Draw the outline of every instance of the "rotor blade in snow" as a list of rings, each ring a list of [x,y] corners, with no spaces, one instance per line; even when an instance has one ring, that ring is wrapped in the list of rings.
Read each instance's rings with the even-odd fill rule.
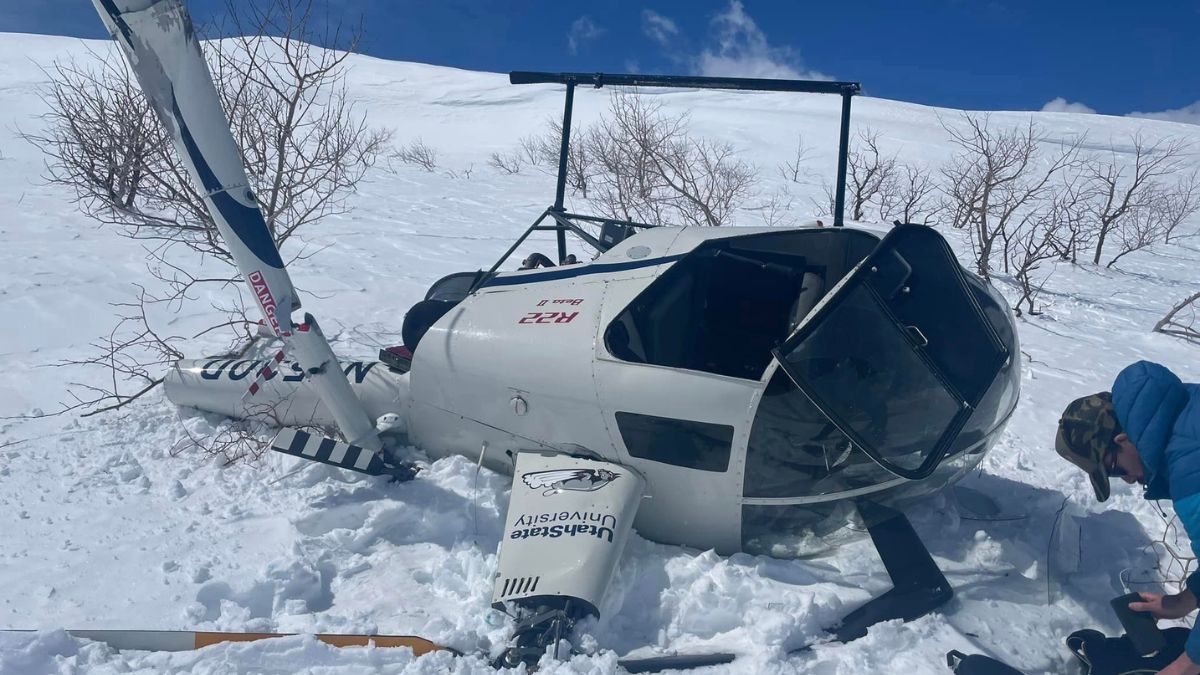
[[[170,652],[189,651],[225,642],[246,642],[290,636],[296,634],[172,631],[134,630],[68,630],[68,634],[76,638],[102,642],[117,650],[152,651],[165,651]],[[314,634],[317,640],[335,647],[365,646],[386,647],[408,647],[418,656],[434,651],[449,651],[457,655],[457,651],[423,638],[411,636],[334,634]],[[3,633],[33,632],[7,630]]]

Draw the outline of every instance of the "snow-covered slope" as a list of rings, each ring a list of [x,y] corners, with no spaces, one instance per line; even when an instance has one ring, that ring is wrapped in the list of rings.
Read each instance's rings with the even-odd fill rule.
[[[220,420],[177,411],[158,393],[120,413],[96,417],[25,418],[58,409],[72,382],[94,382],[102,373],[50,364],[91,354],[89,343],[113,327],[116,303],[130,300],[144,273],[141,247],[82,217],[65,191],[42,184],[43,159],[17,132],[37,130],[44,107],[37,91],[53,58],[115,58],[109,43],[0,33],[0,583],[0,628],[41,629],[25,636],[0,635],[0,673],[106,672],[491,672],[484,660],[366,649],[333,650],[302,636],[253,645],[226,645],[185,654],[119,653],[68,637],[59,628],[233,629],[419,634],[467,651],[496,650],[512,630],[511,619],[487,607],[509,481],[458,458],[439,462],[418,481],[397,486],[279,457],[226,466],[187,452],[170,453],[186,432],[208,433]],[[1020,320],[1024,396],[1004,438],[963,489],[932,498],[913,513],[914,523],[958,593],[944,611],[911,623],[881,625],[860,641],[787,658],[784,652],[820,638],[822,628],[888,586],[886,576],[865,539],[813,561],[783,561],[739,555],[728,558],[631,539],[604,617],[589,629],[602,654],[548,667],[548,673],[613,672],[617,654],[665,650],[738,652],[745,658],[719,672],[939,673],[946,649],[993,653],[1030,672],[1061,671],[1067,659],[1061,638],[1078,627],[1117,628],[1106,601],[1122,591],[1122,577],[1142,591],[1180,570],[1159,570],[1163,516],[1123,484],[1106,506],[1095,505],[1085,478],[1053,454],[1052,439],[1058,412],[1076,395],[1106,388],[1122,365],[1142,357],[1169,364],[1186,380],[1200,381],[1196,347],[1149,331],[1171,304],[1199,288],[1200,240],[1186,240],[1127,256],[1117,269],[1061,265],[1046,285],[1046,315]],[[379,345],[396,343],[403,313],[442,274],[488,266],[553,197],[553,178],[530,170],[509,177],[486,165],[490,152],[511,150],[561,108],[561,91],[554,87],[512,87],[505,76],[353,56],[349,87],[374,124],[394,129],[398,146],[419,137],[440,151],[442,168],[431,173],[402,165],[369,173],[346,216],[331,218],[306,238],[316,255],[292,267],[293,277],[341,353],[369,358]],[[812,184],[792,185],[796,219],[810,218],[808,204],[833,171],[839,100],[835,97],[682,92],[655,93],[671,111],[689,111],[698,132],[728,138],[761,168],[763,196],[784,185],[774,168],[790,158],[797,132],[811,148]],[[953,153],[938,118],[955,112],[865,97],[854,102],[854,124],[871,126],[909,163],[937,166]],[[1200,127],[1093,115],[1031,113],[1056,139],[1087,132],[1096,143],[1173,135],[1200,142]],[[585,122],[605,106],[604,93],[580,89],[575,110]],[[1001,511],[981,519],[969,489],[991,496]],[[223,344],[212,336],[189,347],[196,356]],[[994,113],[995,122],[1024,122],[1030,113]],[[968,249],[955,232],[947,232],[961,252]]]

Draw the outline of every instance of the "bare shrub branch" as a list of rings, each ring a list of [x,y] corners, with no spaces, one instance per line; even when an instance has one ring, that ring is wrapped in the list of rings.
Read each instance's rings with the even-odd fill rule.
[[[552,117],[547,119],[545,129],[540,133],[520,139],[520,155],[525,162],[543,172],[557,175],[560,164],[562,124],[558,119]],[[573,126],[571,131],[572,137],[568,152],[566,171],[566,186],[585,199],[588,199],[589,183],[596,170],[592,147],[587,136],[594,131]]]
[[[1048,158],[1042,158],[1039,147],[1045,140],[1042,130],[1031,120],[1024,126],[997,130],[991,126],[989,116],[962,113],[960,126],[943,119],[942,125],[960,150],[950,163],[942,168],[948,210],[952,214],[954,227],[967,227],[974,249],[977,274],[990,280],[995,243],[1011,241],[1013,222],[1045,195],[1055,175],[1076,164],[1083,137],[1061,146]],[[1009,255],[1003,255],[1001,259],[1006,267],[1010,264]]]
[[[559,140],[555,129],[561,130],[561,124],[557,123],[552,118],[547,121],[547,129],[541,134],[523,137],[519,141],[521,154],[526,163],[551,173],[557,169],[559,156]]]
[[[1116,148],[1111,150],[1107,159],[1093,159],[1085,163],[1083,169],[1097,194],[1094,201],[1093,212],[1097,228],[1093,264],[1099,264],[1110,235],[1130,216],[1140,212],[1143,220],[1151,217],[1149,213],[1160,210],[1153,203],[1155,197],[1162,189],[1162,181],[1182,168],[1191,149],[1189,144],[1178,138],[1164,139],[1151,143],[1138,134],[1132,138],[1133,160],[1132,166],[1120,156]],[[1144,231],[1148,226],[1144,223],[1132,226]],[[1136,240],[1141,236],[1136,234],[1124,241]]]
[[[804,168],[810,149],[805,145],[802,133],[797,135],[796,148],[791,160],[786,162],[778,167],[779,174],[786,180],[795,183],[801,183],[801,177],[806,177],[809,172]]]
[[[1079,201],[1080,197],[1079,181],[1069,180],[1058,185],[1032,208],[1023,214],[1008,237],[1006,253],[1017,286],[1021,294],[1013,309],[1019,316],[1026,312],[1032,316],[1041,314],[1035,301],[1052,273],[1054,262],[1062,259],[1062,236],[1069,230],[1070,224],[1080,217]],[[1045,263],[1051,263],[1051,272],[1042,272]]]
[[[895,169],[896,158],[882,155],[879,146],[879,132],[867,127],[858,132],[856,139],[847,156],[847,169],[846,196],[851,220],[862,220],[865,216],[867,205],[877,198],[884,185],[889,182]]]
[[[663,113],[661,103],[648,101],[634,93],[618,90],[611,95],[608,115],[597,124],[582,131],[583,144],[596,169],[592,177],[594,202],[609,215],[656,224],[671,221],[694,225],[719,226],[731,222],[735,210],[750,194],[757,172],[754,167],[740,159],[730,143],[690,136],[687,115],[670,116]]]
[[[515,152],[507,153],[494,152],[489,156],[488,165],[507,175],[519,174],[524,166],[524,161],[521,154]]]
[[[877,198],[881,221],[888,222],[897,220],[903,223],[918,223],[927,224],[943,210],[944,206],[936,198],[939,188],[936,180],[930,170],[909,164],[897,162],[895,168],[879,187]]]
[[[1193,341],[1200,342],[1200,323],[1197,319],[1197,315],[1200,311],[1200,291],[1185,298],[1177,304],[1161,319],[1155,324],[1154,331],[1187,339]]]
[[[403,163],[421,168],[432,173],[438,166],[438,151],[425,143],[422,139],[419,138],[396,150],[393,154],[394,159]]]
[[[121,235],[146,242],[147,268],[153,284],[138,285],[137,301],[124,305],[113,332],[93,345],[99,353],[68,365],[95,365],[107,369],[109,384],[101,387],[76,386],[66,410],[116,409],[152,389],[164,367],[181,357],[183,337],[168,328],[172,314],[192,307],[212,289],[235,297],[191,310],[213,314],[213,323],[199,334],[232,329],[231,352],[248,350],[255,334],[241,298],[241,279],[211,217],[162,126],[122,58],[98,54],[87,64],[59,60],[49,69],[50,83],[42,94],[48,108],[41,131],[23,136],[46,154],[46,181],[71,189],[82,212]],[[328,216],[347,212],[349,197],[387,143],[390,134],[370,127],[349,98],[345,86],[345,62],[359,34],[343,34],[339,26],[320,32],[313,29],[311,0],[271,0],[228,8],[234,38],[202,43],[220,97],[270,233],[281,247]],[[292,260],[311,255],[302,247],[289,253]],[[319,48],[317,43],[345,47],[345,52]]]
[[[784,188],[771,193],[763,203],[751,209],[759,212],[763,220],[763,224],[769,226],[790,226],[795,224],[796,219],[792,214],[793,198],[788,189]]]
[[[1179,233],[1179,226],[1200,210],[1200,176],[1194,171],[1177,182],[1160,195],[1160,205],[1164,221],[1164,243],[1171,243],[1172,238],[1181,238],[1185,236],[1194,236],[1196,232],[1186,235]]]

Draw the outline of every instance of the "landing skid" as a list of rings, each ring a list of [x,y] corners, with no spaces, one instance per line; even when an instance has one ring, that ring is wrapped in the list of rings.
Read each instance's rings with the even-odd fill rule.
[[[953,597],[953,590],[904,514],[894,509],[860,500],[856,505],[894,587],[848,614],[837,627],[830,630],[837,641],[845,643],[865,636],[871,626],[881,622],[897,619],[907,622],[935,611]],[[812,644],[792,650],[789,654],[807,652]]]
[[[867,525],[868,531],[893,584],[893,588],[882,595],[869,601],[845,617],[834,633],[838,641],[847,642],[865,636],[870,627],[880,622],[897,619],[907,622],[925,615],[939,608],[953,597],[953,590],[904,514],[894,509],[860,501],[856,506]]]

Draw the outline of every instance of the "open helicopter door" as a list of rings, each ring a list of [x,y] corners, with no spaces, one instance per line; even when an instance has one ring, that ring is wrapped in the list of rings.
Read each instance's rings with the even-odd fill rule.
[[[913,481],[929,476],[941,462],[1011,355],[984,312],[962,269],[945,240],[931,227],[899,224],[813,309],[789,339],[773,352],[790,380],[853,444],[890,473]],[[892,581],[894,588],[848,614],[834,632],[840,642],[859,638],[876,622],[894,619],[911,620],[934,610],[952,598],[953,591],[904,514],[866,496],[854,502]]]
[[[793,335],[773,352],[790,379],[854,445],[891,473],[907,479],[922,479],[934,471],[1011,354],[986,317],[948,243],[933,229],[925,226],[899,225],[809,314]]]

